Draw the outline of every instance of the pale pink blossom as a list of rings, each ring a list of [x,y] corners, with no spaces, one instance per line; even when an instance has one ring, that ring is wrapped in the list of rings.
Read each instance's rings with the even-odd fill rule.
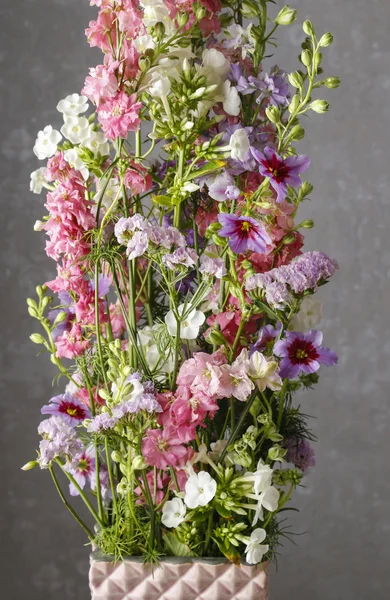
[[[187,450],[182,443],[173,427],[166,427],[163,429],[149,429],[142,441],[142,453],[147,463],[161,469],[165,469],[169,466],[181,466],[185,464],[187,456]]]
[[[86,349],[90,347],[90,341],[83,338],[81,327],[76,323],[74,323],[70,331],[66,331],[60,336],[56,340],[55,344],[57,349],[56,356],[59,358],[66,358],[71,359],[84,353]]]
[[[82,93],[98,106],[99,106],[101,102],[115,95],[117,91],[118,83],[115,74],[115,70],[116,64],[112,62],[109,66],[105,65],[100,65],[89,69],[89,76],[87,76]]]
[[[103,132],[108,139],[114,140],[119,137],[126,138],[129,132],[138,130],[140,123],[139,113],[141,106],[141,102],[136,102],[136,94],[129,95],[122,91],[117,93],[114,97],[107,99],[104,104],[100,104],[97,111],[99,120],[102,126]]]

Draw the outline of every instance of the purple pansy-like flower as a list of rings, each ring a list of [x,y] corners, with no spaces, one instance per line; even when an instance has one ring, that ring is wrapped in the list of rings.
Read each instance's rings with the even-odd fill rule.
[[[263,153],[251,146],[251,152],[256,161],[259,163],[259,171],[262,176],[270,178],[271,185],[277,194],[277,202],[283,202],[287,195],[287,186],[295,187],[299,187],[302,183],[299,175],[308,169],[310,165],[310,160],[306,155],[290,156],[284,159],[279,156],[275,150],[267,146]]]
[[[275,328],[273,325],[269,324],[261,328],[258,339],[250,348],[249,356],[250,356],[257,351],[262,352],[266,350],[273,344],[275,339],[279,334],[281,330],[282,324],[280,321]]]
[[[323,338],[322,332],[316,330],[312,330],[306,333],[294,332],[287,332],[283,339],[275,343],[274,350],[275,356],[281,358],[280,367],[280,377],[285,378],[294,379],[302,372],[308,374],[314,373],[320,368],[320,364],[331,366],[337,363],[338,358],[336,354],[328,348],[321,346]]]
[[[262,223],[248,216],[239,216],[232,214],[220,213],[218,219],[222,227],[217,233],[222,237],[229,238],[229,245],[233,252],[239,254],[249,250],[262,254],[264,254],[272,243],[271,239]]]
[[[248,79],[249,84],[260,90],[261,92],[256,101],[258,103],[262,102],[265,98],[269,99],[270,104],[277,106],[287,106],[289,102],[289,88],[286,73],[277,66],[275,66],[269,74],[265,74],[261,80],[250,75]]]
[[[52,398],[49,404],[42,407],[41,412],[43,414],[48,414],[54,416],[61,417],[69,426],[73,427],[79,424],[87,418],[89,418],[91,414],[89,410],[79,399],[67,392],[66,393]]]
[[[93,447],[88,447],[80,454],[73,457],[71,461],[67,462],[64,468],[71,474],[79,485],[82,490],[88,481],[91,483],[92,478],[95,478],[95,451]],[[79,492],[74,484],[70,482],[69,489],[70,495],[74,496],[78,496]]]

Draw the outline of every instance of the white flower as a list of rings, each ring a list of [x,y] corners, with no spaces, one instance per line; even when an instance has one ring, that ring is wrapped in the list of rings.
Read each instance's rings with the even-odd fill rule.
[[[164,24],[165,28],[165,33],[168,34],[174,30],[174,26],[172,21],[169,15],[169,11],[163,0],[141,0],[140,4],[144,9],[143,22],[146,27],[153,26],[160,22]]]
[[[34,231],[42,231],[45,224],[43,221],[39,220],[37,220],[34,225]]]
[[[61,133],[70,141],[74,144],[78,144],[89,138],[90,128],[89,120],[85,117],[75,117],[71,116],[66,118],[66,120],[64,124],[61,129]]]
[[[69,95],[57,104],[57,110],[65,116],[77,116],[82,113],[86,112],[88,109],[88,101],[87,97],[75,93],[70,95]]]
[[[233,116],[237,116],[240,114],[241,102],[240,97],[236,88],[232,86],[230,81],[226,80],[223,85],[223,107],[226,113]]]
[[[202,54],[202,62],[201,73],[206,75],[209,85],[214,84],[218,84],[225,80],[230,70],[230,63],[223,53],[213,48],[209,49],[205,49]]]
[[[167,97],[171,89],[171,83],[168,77],[164,76],[157,79],[153,80],[148,90],[151,96],[161,99],[166,113],[169,118],[171,113],[169,103]]]
[[[263,507],[267,510],[271,512],[277,511],[280,494],[278,490],[275,487],[271,486],[260,494],[254,517],[252,522],[252,526],[255,526],[259,519],[263,521]]]
[[[192,193],[198,190],[199,190],[199,185],[196,184],[192,182],[187,182],[183,185],[182,190],[186,192]]]
[[[184,501],[188,508],[193,509],[199,506],[205,506],[214,498],[217,488],[217,484],[215,480],[211,478],[210,474],[204,471],[202,471],[194,475],[191,475],[187,481],[185,487],[185,494]]]
[[[126,379],[126,384],[124,386],[120,378],[117,382],[113,382],[111,388],[115,404],[116,403],[124,403],[129,401],[134,402],[140,398],[144,392],[144,387],[142,383],[137,379],[130,377]],[[122,392],[126,385],[126,390],[127,394]],[[128,392],[128,384],[132,384],[130,389]]]
[[[109,155],[110,150],[108,141],[107,140],[103,133],[94,131],[89,129],[89,133],[87,138],[83,140],[83,146],[89,149],[93,152],[95,156],[99,153],[102,157],[103,156]]]
[[[246,554],[246,559],[249,564],[256,564],[260,563],[263,557],[269,550],[269,546],[261,543],[266,539],[266,533],[264,529],[256,528],[252,533],[245,550]]]
[[[76,148],[75,148],[64,151],[64,158],[69,165],[80,172],[85,180],[87,180],[89,176],[89,171],[79,156]]]
[[[43,167],[38,169],[31,173],[30,190],[35,194],[40,194],[43,187],[46,187],[47,182],[44,175],[47,168]]]
[[[120,185],[119,181],[115,178],[110,179],[107,185],[106,178],[100,180],[97,184],[97,189],[94,200],[97,205],[101,199],[101,204],[108,209],[112,204],[115,198],[117,198],[120,191]]]
[[[38,132],[38,134],[33,150],[38,159],[42,160],[49,158],[53,156],[57,150],[57,147],[62,138],[61,133],[53,129],[51,125],[47,125],[43,130]]]
[[[138,337],[144,353],[148,365],[152,371],[156,368],[163,373],[172,373],[174,366],[174,362],[172,352],[166,351],[162,356],[155,341],[153,333],[157,330],[158,326],[150,327],[151,326],[146,326],[138,331]]]
[[[175,499],[166,502],[163,507],[162,512],[162,520],[163,525],[169,528],[175,528],[179,526],[184,520],[186,513],[186,507],[180,498],[173,498]]]
[[[143,54],[147,49],[154,49],[155,47],[155,43],[152,36],[150,35],[141,35],[139,36],[133,40],[133,45],[135,46],[139,53]]]
[[[253,488],[256,495],[257,495],[266,490],[271,486],[272,482],[273,473],[273,469],[268,465],[267,465],[260,459],[258,462],[256,471],[253,473],[249,472],[244,475],[251,478],[254,482]]]
[[[248,136],[244,128],[238,129],[231,135],[229,145],[232,159],[239,160],[243,161],[248,153],[250,148],[250,144]]]
[[[262,393],[267,388],[268,388],[274,391],[280,390],[282,386],[282,380],[278,373],[278,365],[277,361],[265,357],[262,353],[255,351],[250,358],[249,363],[248,375],[253,380],[255,384]]]
[[[302,301],[299,312],[295,315],[293,317],[287,329],[295,331],[306,332],[314,328],[319,324],[323,317],[322,308],[322,303],[320,300],[306,296]]]
[[[182,339],[191,340],[196,339],[199,333],[200,326],[204,323],[205,319],[203,312],[193,309],[191,311],[191,303],[186,304],[188,305],[182,304],[177,309],[179,316],[182,316],[184,310],[185,318],[181,321],[180,328],[180,336]],[[177,331],[177,322],[173,311],[169,311],[165,317],[165,322],[167,326],[169,334],[176,337]]]

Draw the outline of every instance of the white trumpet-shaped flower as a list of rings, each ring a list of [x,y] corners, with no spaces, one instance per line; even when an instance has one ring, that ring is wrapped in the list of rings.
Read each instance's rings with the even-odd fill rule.
[[[244,128],[240,128],[233,132],[230,138],[229,147],[231,154],[231,159],[243,161],[250,149],[250,144],[248,136]]]
[[[65,116],[77,116],[82,113],[86,112],[88,109],[88,100],[86,96],[81,95],[74,93],[61,100],[57,105],[57,110]]]
[[[246,559],[249,564],[256,564],[260,563],[263,557],[269,550],[269,545],[261,543],[266,539],[266,530],[258,528],[253,531],[247,544],[245,552],[246,554]]]
[[[205,320],[205,316],[203,312],[191,308],[191,304],[180,304],[177,310],[179,318],[185,313],[185,317],[181,319],[180,328],[180,332],[179,334],[182,339],[189,340],[193,340],[197,338],[201,326]],[[173,336],[177,336],[177,321],[173,311],[169,311],[165,317],[165,322],[167,326],[169,334]]]
[[[39,160],[43,160],[49,158],[53,156],[57,150],[57,147],[62,138],[61,133],[56,130],[50,125],[47,125],[43,130],[39,131],[33,150],[35,154]]]
[[[90,129],[90,125],[88,120],[86,117],[68,116],[70,117],[65,117],[66,119],[64,124],[61,129],[61,132],[64,136],[66,138],[74,144],[78,144],[81,143],[89,137]]]
[[[206,506],[215,496],[217,488],[217,482],[211,477],[209,473],[205,471],[200,472],[190,476],[185,485],[185,494],[184,501],[188,508],[194,509],[200,506]]]
[[[35,194],[40,194],[43,187],[46,187],[47,183],[44,175],[47,168],[43,167],[38,169],[31,173],[30,178],[31,178],[30,183],[30,190]]]
[[[186,515],[186,506],[180,498],[174,498],[164,504],[162,511],[162,518],[161,520],[164,526],[170,528],[175,528],[179,526],[184,520]]]

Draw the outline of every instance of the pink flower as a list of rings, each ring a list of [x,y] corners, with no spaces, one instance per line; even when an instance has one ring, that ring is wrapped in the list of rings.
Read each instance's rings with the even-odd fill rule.
[[[104,52],[110,52],[111,48],[109,42],[108,33],[111,33],[111,37],[115,42],[115,14],[109,7],[105,10],[101,10],[96,21],[90,21],[89,26],[85,31],[89,43],[91,47],[99,47]]]
[[[115,304],[110,304],[109,308],[110,320],[113,334],[115,338],[121,337],[126,329],[126,323],[123,314],[121,306],[118,299]]]
[[[196,391],[200,391],[207,392],[210,381],[210,367],[220,365],[226,363],[226,357],[222,351],[219,351],[210,355],[206,353],[198,352],[194,354],[192,358],[185,361],[181,367],[176,382],[178,386],[187,386]]]
[[[126,170],[124,180],[125,187],[131,190],[132,195],[142,194],[150,190],[153,184],[151,176],[146,169],[142,165],[138,164],[132,162],[130,167]]]
[[[164,498],[165,495],[164,488],[165,490],[170,479],[166,473],[162,477],[159,473],[155,479],[154,475],[154,471],[149,471],[146,475],[147,480],[149,489],[155,504],[160,504]],[[145,504],[147,501],[142,492],[141,487],[137,487],[134,491],[140,497],[136,504]],[[141,479],[142,487],[144,487],[144,483]]]
[[[246,401],[251,392],[254,388],[253,382],[248,378],[247,373],[248,368],[247,361],[243,360],[241,354],[232,365],[225,364],[220,367],[215,367],[212,369],[210,385],[210,393],[214,395],[218,398],[228,398],[232,396],[241,401]]]
[[[142,453],[148,465],[156,466],[161,469],[166,469],[170,466],[181,466],[185,464],[188,455],[186,450],[173,427],[168,426],[163,429],[149,429],[142,441]]]
[[[99,106],[102,100],[106,100],[116,94],[118,85],[117,79],[115,75],[115,69],[119,63],[112,63],[108,66],[104,65],[99,65],[94,68],[89,68],[89,76],[87,76],[82,93],[98,106]]]
[[[55,292],[69,291],[73,291],[80,295],[83,290],[87,289],[88,285],[85,279],[84,272],[79,263],[75,263],[63,260],[62,266],[58,264],[57,267],[57,278],[51,281],[46,282],[45,285]]]
[[[90,347],[90,341],[83,338],[81,328],[77,323],[74,323],[70,331],[66,331],[60,336],[56,340],[55,344],[57,349],[56,356],[59,358],[63,357],[66,358],[71,359],[84,353],[86,349]]]
[[[107,138],[114,140],[118,137],[126,138],[130,131],[135,131],[139,128],[140,122],[139,113],[141,106],[141,102],[136,102],[136,94],[128,95],[124,91],[120,91],[112,98],[107,99],[104,104],[100,104],[97,110],[99,120],[102,126],[103,131]]]

